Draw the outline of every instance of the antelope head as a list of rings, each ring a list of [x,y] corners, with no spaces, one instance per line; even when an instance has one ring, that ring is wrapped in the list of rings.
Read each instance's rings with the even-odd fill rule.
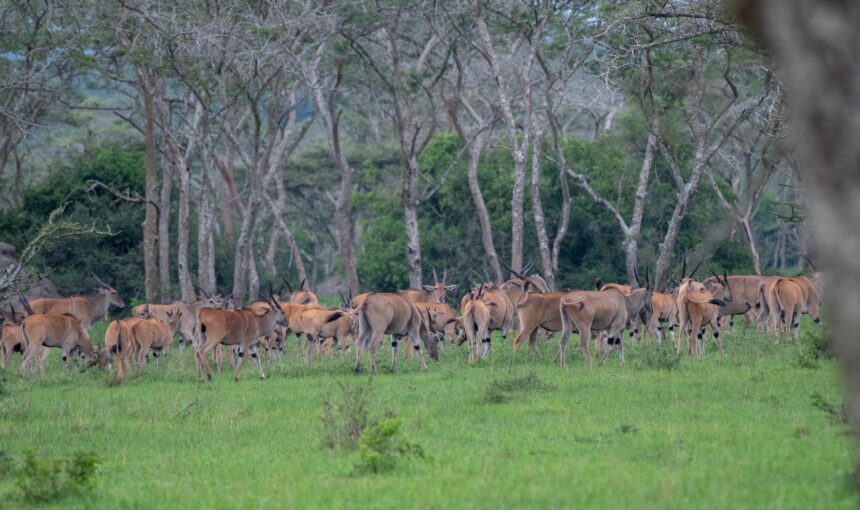
[[[440,280],[434,266],[433,270],[434,284],[432,285],[424,285],[422,286],[424,290],[433,293],[433,301],[438,304],[444,303],[445,301],[446,293],[450,291],[453,292],[459,286],[455,284],[451,285],[447,285],[445,281],[447,277],[447,269],[444,270],[442,278]]]
[[[92,275],[96,280],[99,284],[101,288],[100,292],[104,293],[108,297],[109,302],[120,308],[126,307],[126,303],[115,289],[106,283],[94,274]]]

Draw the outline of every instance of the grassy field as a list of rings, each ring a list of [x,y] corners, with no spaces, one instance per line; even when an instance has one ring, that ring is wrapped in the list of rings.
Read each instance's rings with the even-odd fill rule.
[[[368,386],[367,377],[352,375],[352,355],[303,364],[293,343],[285,360],[266,364],[268,380],[259,380],[249,362],[238,384],[226,370],[211,383],[198,384],[191,356],[174,356],[158,370],[151,366],[122,385],[108,385],[105,372],[64,373],[57,352],[52,354],[45,377],[20,380],[15,362],[4,376],[4,394],[0,399],[0,449],[15,458],[30,453],[57,459],[76,451],[94,451],[101,459],[94,491],[46,503],[44,508],[538,508],[855,508],[860,501],[849,485],[851,441],[846,426],[825,409],[824,401],[838,407],[844,399],[835,363],[823,360],[816,368],[799,368],[797,344],[777,343],[762,334],[737,335],[726,342],[727,357],[721,361],[711,345],[703,363],[684,359],[674,371],[645,367],[643,349],[629,348],[626,366],[613,357],[605,368],[586,369],[582,356],[571,348],[566,371],[557,366],[558,340],[543,341],[541,360],[522,350],[512,363],[508,342],[495,341],[492,358],[473,367],[466,362],[466,351],[445,346],[439,362],[422,374],[415,359],[401,360],[398,374],[380,373],[368,385],[370,416],[394,412],[402,421],[402,436],[423,448],[426,457],[404,459],[389,472],[374,475],[358,469],[358,451],[324,447],[323,402],[341,400],[344,387]],[[12,480],[0,482],[0,507],[25,506],[11,497]],[[526,377],[521,391],[503,389],[511,379]]]

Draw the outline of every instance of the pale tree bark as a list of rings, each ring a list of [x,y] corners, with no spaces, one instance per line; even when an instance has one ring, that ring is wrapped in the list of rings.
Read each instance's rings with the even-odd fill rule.
[[[334,67],[334,75],[326,95],[323,94],[323,86],[318,75],[319,64],[326,45],[322,44],[316,53],[316,57],[307,70],[311,88],[313,102],[326,130],[329,150],[341,174],[339,194],[335,202],[335,220],[338,244],[346,275],[348,287],[353,296],[359,293],[359,284],[355,261],[352,223],[349,218],[349,203],[352,191],[354,171],[343,153],[340,134],[340,111],[338,111],[336,102],[339,87],[343,78],[342,63],[338,62]]]
[[[690,84],[691,103],[688,108],[687,119],[693,146],[692,162],[689,178],[685,181],[676,159],[671,153],[662,137],[659,141],[661,153],[669,165],[679,188],[676,204],[667,225],[666,232],[660,246],[654,275],[656,288],[664,288],[668,279],[668,271],[673,258],[675,247],[681,224],[687,213],[691,197],[696,190],[710,160],[737,128],[767,97],[767,91],[760,96],[739,100],[739,94],[731,79],[731,50],[726,48],[724,78],[730,91],[728,101],[714,115],[707,115],[703,106],[706,90],[709,86],[704,76],[705,64],[704,48],[696,46],[692,54],[693,77]]]
[[[201,181],[198,203],[198,284],[209,295],[217,293],[216,282],[216,277],[214,269],[214,229],[215,225],[210,196],[211,190],[211,171],[210,167],[212,160],[211,139],[206,139],[202,144]]]
[[[276,228],[286,239],[290,249],[292,261],[295,265],[299,281],[307,280],[307,274],[300,250],[290,229],[287,225],[283,218],[286,201],[286,191],[281,180],[276,180],[277,200],[272,200],[271,196],[266,193],[264,197],[272,213]]]
[[[857,171],[860,166],[860,124],[857,120],[860,116],[860,61],[855,57],[860,49],[860,6],[855,2],[817,2],[809,0],[766,0],[760,2],[740,1],[742,15],[772,50],[786,83],[793,112],[794,140],[803,162],[799,167],[809,191],[807,203],[813,225],[812,232],[817,244],[816,255],[818,265],[830,276],[824,296],[828,318],[835,344],[848,384],[850,414],[855,431],[860,431],[860,342],[855,341],[860,325],[860,256],[860,232],[857,228],[857,219],[860,215],[860,175]]]
[[[505,280],[494,244],[492,230],[489,215],[480,185],[478,173],[482,151],[491,133],[495,119],[492,106],[483,97],[479,96],[479,102],[484,104],[484,109],[488,114],[481,115],[465,94],[464,86],[466,74],[471,67],[464,66],[460,52],[455,48],[452,52],[457,72],[450,85],[453,97],[445,98],[449,119],[459,136],[461,143],[467,147],[468,162],[467,167],[467,181],[480,226],[482,244],[495,281],[500,284]],[[471,119],[474,131],[471,135],[467,135],[465,119]],[[479,76],[473,80],[478,83],[482,81]]]
[[[145,196],[146,202],[143,235],[144,269],[144,276],[145,298],[148,303],[155,303],[158,298],[158,268],[156,256],[156,244],[158,229],[158,210],[156,206],[158,198],[158,178],[157,173],[158,157],[156,145],[154,101],[151,90],[152,86],[150,74],[139,68],[137,72],[139,88],[143,97],[144,115],[145,169]]]
[[[551,291],[556,288],[551,251],[542,202],[540,187],[541,173],[542,143],[544,132],[543,128],[538,126],[538,122],[534,120],[532,128],[533,142],[532,147],[531,190],[532,208],[538,242],[538,248],[544,277]]]
[[[513,111],[511,91],[507,77],[512,73],[507,71],[503,72],[491,35],[483,14],[482,0],[475,0],[473,11],[475,23],[480,40],[478,44],[482,54],[489,64],[497,87],[502,118],[507,128],[514,168],[514,182],[511,203],[512,236],[511,255],[511,269],[520,270],[523,264],[523,245],[524,203],[526,172],[526,161],[530,143],[528,126],[531,126],[533,111],[530,77],[540,43],[546,18],[542,17],[534,26],[528,40],[529,48],[526,58],[519,71],[519,80],[523,86],[525,110],[523,124],[526,128],[521,135]],[[518,40],[510,52],[512,56],[516,55],[520,41]]]
[[[158,235],[159,279],[159,294],[161,303],[169,303],[174,299],[171,290],[170,267],[170,230],[172,189],[173,187],[173,173],[170,169],[170,164],[164,164],[162,170],[162,180],[159,201]]]

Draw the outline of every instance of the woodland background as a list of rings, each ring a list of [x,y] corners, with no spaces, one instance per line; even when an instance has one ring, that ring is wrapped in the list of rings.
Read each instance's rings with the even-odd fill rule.
[[[285,276],[295,285],[304,278],[323,294],[350,289],[390,290],[427,283],[446,267],[451,284],[506,275],[500,261],[518,270],[531,261],[555,288],[588,288],[595,277],[626,282],[647,269],[662,288],[686,260],[708,259],[712,268],[735,273],[796,272],[808,265],[803,188],[788,138],[784,90],[767,57],[717,1],[482,1],[300,2],[1,1],[0,10],[0,239],[22,248],[54,209],[62,204],[73,220],[109,228],[113,236],[70,240],[39,257],[61,294],[90,291],[93,271],[127,296],[156,301],[192,298],[197,282],[206,291],[225,290],[241,301]]]

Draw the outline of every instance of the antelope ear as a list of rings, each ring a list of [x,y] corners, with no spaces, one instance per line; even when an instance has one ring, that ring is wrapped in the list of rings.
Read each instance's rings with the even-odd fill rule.
[[[430,285],[422,285],[422,288],[427,291],[431,291],[435,289],[435,287]]]
[[[449,291],[453,291],[457,289],[458,287],[458,285],[457,284],[454,284],[446,286],[446,290]]]

